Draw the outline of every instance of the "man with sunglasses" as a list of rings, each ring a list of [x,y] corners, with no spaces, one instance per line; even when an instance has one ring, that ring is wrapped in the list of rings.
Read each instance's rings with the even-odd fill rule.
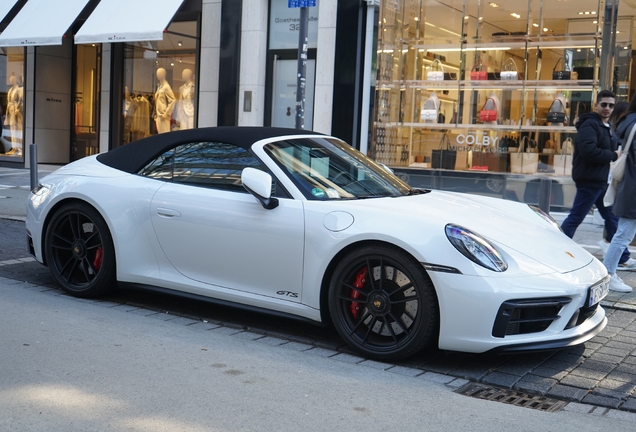
[[[577,133],[574,146],[572,169],[572,175],[576,188],[576,193],[570,214],[563,222],[561,227],[565,234],[572,238],[578,227],[589,213],[594,204],[605,222],[606,241],[610,242],[617,229],[618,218],[612,214],[611,207],[604,207],[603,198],[608,184],[609,164],[618,158],[617,140],[608,122],[615,105],[615,94],[607,90],[603,90],[598,93],[594,112],[581,115],[576,125]],[[636,269],[636,260],[630,258],[629,250],[625,249],[619,261],[619,269]],[[609,245],[602,240],[601,249],[603,254]]]

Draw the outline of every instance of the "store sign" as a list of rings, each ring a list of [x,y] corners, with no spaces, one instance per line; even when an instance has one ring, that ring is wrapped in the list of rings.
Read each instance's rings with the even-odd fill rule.
[[[317,6],[316,5],[316,0],[288,0],[288,8],[313,7]]]
[[[491,137],[486,135],[481,137],[473,135],[469,135],[459,134],[456,138],[456,142],[461,145],[465,144],[467,145],[471,145],[496,146],[497,141],[500,137]]]
[[[271,5],[270,20],[269,49],[298,49],[298,42],[300,23],[300,13],[298,9],[288,7],[288,1],[282,0],[272,0]],[[308,48],[317,48],[318,16],[318,7],[311,7],[308,11],[309,18],[308,33]],[[297,4],[302,2],[297,0]]]

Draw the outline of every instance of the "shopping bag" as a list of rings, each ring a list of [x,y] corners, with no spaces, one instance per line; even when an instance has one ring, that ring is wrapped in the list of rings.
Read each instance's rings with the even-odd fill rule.
[[[517,153],[510,153],[510,173],[527,174],[533,174],[537,172],[538,169],[539,153],[529,153],[524,151],[525,147],[526,147],[527,137],[523,137],[522,139]]]
[[[562,176],[571,176],[572,168],[572,153],[571,155],[572,142],[571,138],[568,138],[562,143],[560,153],[554,156],[553,162],[553,166],[555,175]]]
[[[455,168],[457,154],[456,150],[449,150],[450,141],[445,133],[441,139],[439,149],[435,150],[436,149],[432,150],[432,156],[431,160],[432,164],[432,168],[438,168],[454,170]]]

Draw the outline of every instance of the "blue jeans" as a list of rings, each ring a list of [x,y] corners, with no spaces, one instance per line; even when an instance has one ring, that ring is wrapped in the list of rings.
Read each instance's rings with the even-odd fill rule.
[[[572,208],[567,218],[562,223],[561,228],[568,237],[573,238],[576,230],[583,221],[591,209],[594,204],[605,222],[606,240],[611,242],[617,229],[618,219],[612,212],[612,207],[605,207],[603,203],[603,198],[606,190],[605,188],[583,187],[577,187],[577,189]],[[630,254],[627,248],[624,248],[620,260],[621,264],[625,262],[630,258]]]
[[[633,239],[636,234],[636,219],[620,218],[618,222],[617,232],[615,233],[603,262],[610,274],[615,274],[622,252],[629,244]]]

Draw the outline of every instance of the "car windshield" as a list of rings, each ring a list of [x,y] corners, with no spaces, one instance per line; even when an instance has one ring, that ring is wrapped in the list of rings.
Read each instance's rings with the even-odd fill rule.
[[[386,169],[345,143],[337,139],[312,137],[308,138],[291,139],[269,143],[263,147],[268,155],[278,163],[299,188],[307,199],[316,200],[355,199],[404,196],[413,193],[410,186],[392,174]]]

